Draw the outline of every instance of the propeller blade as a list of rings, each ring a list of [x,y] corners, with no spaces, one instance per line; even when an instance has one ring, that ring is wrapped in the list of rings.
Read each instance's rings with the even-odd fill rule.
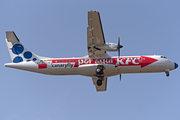
[[[120,75],[120,82],[121,80],[121,73]]]
[[[118,48],[120,45],[120,36],[118,36]]]
[[[120,36],[118,36],[118,49],[117,47],[118,51],[118,57],[120,57]]]
[[[118,44],[117,49],[119,49],[123,47],[124,46],[120,45],[120,36],[118,36]]]
[[[120,57],[120,49],[118,49],[118,57]]]

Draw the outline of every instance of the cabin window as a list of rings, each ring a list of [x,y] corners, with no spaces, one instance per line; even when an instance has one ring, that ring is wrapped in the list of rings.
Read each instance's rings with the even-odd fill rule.
[[[66,61],[67,63],[67,60]]]
[[[60,63],[60,60],[59,61]]]
[[[55,62],[57,62],[56,60]]]

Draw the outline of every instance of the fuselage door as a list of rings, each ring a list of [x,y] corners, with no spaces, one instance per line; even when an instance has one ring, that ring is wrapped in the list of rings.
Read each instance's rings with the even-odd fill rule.
[[[52,68],[52,61],[47,61],[47,67],[48,69]]]

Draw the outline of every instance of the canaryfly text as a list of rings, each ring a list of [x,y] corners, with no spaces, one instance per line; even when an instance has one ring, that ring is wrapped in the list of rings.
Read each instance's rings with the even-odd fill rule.
[[[75,63],[53,63],[52,66],[52,68],[73,68]]]

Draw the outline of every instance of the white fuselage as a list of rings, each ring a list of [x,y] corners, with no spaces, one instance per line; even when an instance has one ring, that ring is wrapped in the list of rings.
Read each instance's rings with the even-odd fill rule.
[[[32,62],[34,61],[15,63],[8,63],[4,66],[9,67],[24,70],[51,75],[79,75],[88,76],[90,77],[97,76],[95,71],[98,65],[103,65],[104,69],[104,72],[102,76],[108,77],[124,73],[145,73],[160,72],[164,72],[167,70],[169,71],[175,69],[176,67],[175,63],[168,59],[164,57],[160,56],[125,56],[127,57],[123,57],[101,58],[70,58],[50,59],[46,59],[40,60],[42,61],[38,63]]]

